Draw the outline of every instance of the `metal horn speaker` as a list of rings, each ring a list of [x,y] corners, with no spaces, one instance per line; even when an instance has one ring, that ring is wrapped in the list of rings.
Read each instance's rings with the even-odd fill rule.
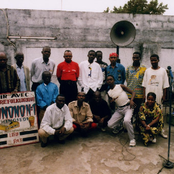
[[[113,43],[118,46],[126,46],[133,42],[134,38],[135,40],[136,30],[134,26],[131,22],[123,20],[124,21],[120,21],[116,23],[115,23],[111,30],[110,35],[110,37]]]

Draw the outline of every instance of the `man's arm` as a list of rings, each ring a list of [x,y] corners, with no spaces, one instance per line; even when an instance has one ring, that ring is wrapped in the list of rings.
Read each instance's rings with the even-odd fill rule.
[[[124,91],[129,92],[127,93],[133,94],[130,96],[132,96],[130,100],[130,106],[131,108],[135,108],[136,106],[136,105],[133,100],[134,100],[136,93],[135,92],[124,85],[120,85]]]

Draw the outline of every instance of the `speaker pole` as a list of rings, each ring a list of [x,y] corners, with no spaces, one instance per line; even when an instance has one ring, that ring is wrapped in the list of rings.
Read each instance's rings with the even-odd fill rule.
[[[116,52],[118,55],[119,57],[119,46],[117,44]],[[117,63],[120,63],[120,60],[118,56]]]
[[[170,144],[171,130],[171,114],[172,100],[172,80],[173,82],[172,76],[174,76],[170,74],[172,74],[171,69],[171,67],[170,66],[166,67],[168,68],[169,74],[169,100],[170,104],[169,111],[169,123],[168,121],[169,126],[168,141],[168,157],[166,161],[166,158],[163,164],[164,167],[167,168],[172,168],[174,167],[174,163],[169,160],[170,152]]]

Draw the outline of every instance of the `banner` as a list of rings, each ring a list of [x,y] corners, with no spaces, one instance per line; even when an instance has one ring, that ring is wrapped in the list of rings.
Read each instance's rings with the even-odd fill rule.
[[[7,93],[0,94],[0,148],[19,145],[27,144],[37,142],[39,141],[38,134],[37,114],[36,107],[35,95],[34,92],[33,92],[25,91],[27,92]]]

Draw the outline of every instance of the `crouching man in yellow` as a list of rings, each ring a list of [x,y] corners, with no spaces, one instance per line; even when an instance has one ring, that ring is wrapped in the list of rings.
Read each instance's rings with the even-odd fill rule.
[[[41,147],[46,147],[47,145],[47,139],[50,135],[54,135],[54,136],[60,143],[64,143],[65,138],[69,136],[73,131],[74,130],[72,124],[72,118],[68,107],[65,103],[65,98],[62,94],[58,95],[56,99],[56,103],[53,104],[48,107],[47,108],[45,112],[44,116],[41,122],[40,128],[38,132],[41,140]]]

